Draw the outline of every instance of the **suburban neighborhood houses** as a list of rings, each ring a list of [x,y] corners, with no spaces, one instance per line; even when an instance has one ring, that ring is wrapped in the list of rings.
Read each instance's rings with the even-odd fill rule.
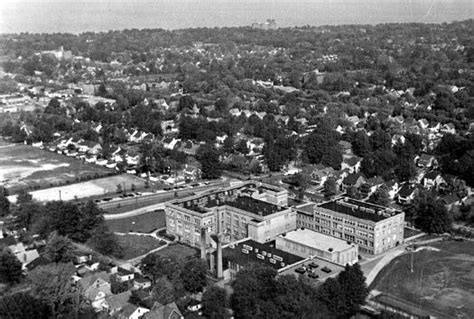
[[[474,149],[473,20],[436,24],[404,23],[280,28],[274,18],[251,26],[170,30],[154,29],[55,34],[0,34],[0,318],[117,318],[121,319],[240,318],[470,318],[474,316],[472,265],[474,225]]]

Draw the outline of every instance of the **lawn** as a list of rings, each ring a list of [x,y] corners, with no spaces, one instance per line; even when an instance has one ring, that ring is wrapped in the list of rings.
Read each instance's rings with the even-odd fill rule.
[[[156,229],[162,228],[166,226],[166,221],[165,214],[164,210],[159,210],[155,212],[150,212],[135,216],[120,219],[110,220],[104,221],[111,231],[123,233],[132,232],[149,233]]]
[[[441,251],[433,251],[423,250],[413,254],[413,272],[410,271],[412,254],[408,254],[398,257],[381,271],[370,287],[390,294],[418,305],[426,311],[437,317],[444,318],[456,317],[461,318],[474,318],[474,246],[472,242],[465,242],[445,241],[432,244],[431,246],[439,249]]]
[[[404,239],[409,238],[413,236],[417,235],[421,233],[421,231],[420,231],[405,227],[404,230]]]
[[[80,160],[33,147],[28,145],[18,144],[11,144],[5,145],[2,143],[0,150],[0,184],[5,185],[10,192],[12,194],[23,188],[29,191],[63,185],[89,179],[97,178],[112,174],[115,171],[92,164],[86,163]]]
[[[145,254],[152,250],[156,249],[163,245],[163,242],[153,237],[148,236],[132,235],[115,235],[116,239],[118,243],[122,248],[123,255],[122,259],[127,260],[132,259]]]
[[[173,256],[177,258],[178,259],[187,259],[197,255],[199,255],[199,249],[195,248],[181,244],[175,244],[164,248],[158,252],[160,255],[170,257],[168,256]]]

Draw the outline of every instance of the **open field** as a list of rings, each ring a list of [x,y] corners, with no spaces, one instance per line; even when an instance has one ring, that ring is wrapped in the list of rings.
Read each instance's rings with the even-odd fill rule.
[[[122,259],[127,260],[146,254],[150,251],[163,246],[163,243],[159,243],[161,241],[153,237],[148,236],[132,235],[115,235],[116,239],[118,243],[122,248],[123,255]]]
[[[405,227],[404,230],[404,239],[412,237],[421,233],[422,232],[414,229],[413,229]]]
[[[165,212],[162,210],[159,211],[146,213],[139,215],[120,219],[112,220],[106,220],[105,222],[109,229],[114,232],[118,232],[123,233],[132,232],[149,233],[156,229],[162,228],[166,226]]]
[[[3,141],[0,145],[0,184],[3,184],[12,194],[22,188],[29,191],[73,183],[82,180],[97,178],[105,176],[115,172],[112,170],[95,165],[86,163],[79,160],[36,148],[28,145],[18,144],[7,144]]]
[[[35,200],[42,201],[64,200],[65,201],[85,198],[107,194],[116,192],[117,186],[119,184],[130,190],[131,184],[139,185],[144,183],[141,179],[135,176],[126,174],[116,175],[73,184],[62,186],[49,188],[36,191],[29,191]],[[10,196],[9,198],[11,202],[16,202],[16,196]]]
[[[199,254],[199,252],[197,248],[192,248],[192,247],[181,244],[174,244],[176,245],[171,245],[167,247],[166,247],[159,251],[159,254],[163,256],[174,256],[178,258],[179,259],[183,259],[190,258]]]
[[[474,318],[474,247],[473,242],[444,241],[429,245],[441,251],[422,250],[413,254],[413,272],[410,271],[411,259],[411,254],[406,254],[394,260],[380,272],[370,287],[388,293],[404,300],[410,301],[436,316],[442,318]]]

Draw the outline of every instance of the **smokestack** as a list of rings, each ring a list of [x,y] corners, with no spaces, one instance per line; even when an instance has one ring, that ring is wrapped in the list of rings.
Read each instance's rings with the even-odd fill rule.
[[[206,260],[206,228],[202,227],[204,228],[201,228],[200,244],[201,252],[201,259]]]
[[[223,270],[222,251],[222,234],[218,234],[217,251],[217,276],[218,278],[222,278],[223,276]]]

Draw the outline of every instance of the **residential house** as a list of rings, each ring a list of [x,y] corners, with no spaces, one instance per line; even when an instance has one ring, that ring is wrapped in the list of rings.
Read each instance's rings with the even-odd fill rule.
[[[236,117],[240,116],[242,112],[241,113],[240,109],[236,108],[233,108],[229,110],[229,114],[232,116],[236,116]]]
[[[137,290],[150,288],[151,286],[151,280],[147,278],[141,276],[137,276],[137,274],[134,279],[133,288]]]
[[[131,291],[127,289],[127,291],[117,294],[113,295],[113,294],[106,297],[103,301],[101,305],[103,309],[107,311],[108,315],[113,316],[120,312],[123,308],[127,305],[131,295]]]
[[[437,189],[441,184],[445,183],[445,182],[442,176],[438,172],[434,171],[429,171],[431,172],[426,173],[423,178],[423,186],[426,188],[430,189],[435,188]]]
[[[358,173],[360,169],[361,161],[362,163],[362,158],[356,156],[348,155],[344,154],[346,155],[343,155],[343,161],[341,164],[341,170],[347,169],[352,173]]]
[[[195,143],[190,140],[187,140],[184,144],[184,142],[182,143],[180,148],[178,149],[182,152],[183,152],[188,155],[195,156],[200,146],[199,144]]]
[[[447,123],[442,126],[441,131],[442,132],[446,134],[456,134],[456,130],[454,124],[452,123]]]
[[[203,306],[201,301],[200,301],[196,299],[192,299],[188,304],[187,307],[188,310],[194,312],[201,310]]]
[[[350,142],[346,141],[339,141],[338,144],[339,149],[341,150],[342,154],[348,154],[348,155],[352,154],[352,144]]]
[[[79,280],[79,283],[82,288],[83,296],[88,300],[89,300],[93,308],[97,311],[101,311],[103,308],[103,303],[105,298],[112,295],[111,290],[111,286],[109,276],[106,272],[99,272],[97,273],[89,274]]]
[[[318,186],[322,186],[324,184],[328,177],[332,176],[335,172],[333,168],[324,166],[325,165],[318,164],[310,175],[313,182],[314,183]]]
[[[39,257],[39,253],[36,249],[26,250],[26,249],[23,243],[19,242],[8,246],[8,250],[22,263],[22,266],[23,270],[26,270],[29,263],[30,263]]]
[[[191,165],[186,164],[184,169],[183,172],[184,177],[186,182],[191,182],[201,179],[201,171],[197,166]]]
[[[355,187],[358,188],[366,181],[362,174],[356,173],[352,173],[343,179],[342,185],[344,190],[346,190],[351,187]]]
[[[392,147],[398,144],[404,144],[406,140],[406,139],[403,135],[399,134],[395,134],[392,136],[391,143]]]
[[[25,266],[27,271],[31,271],[38,267],[47,265],[52,263],[52,261],[48,258],[44,256],[39,256],[39,257],[35,259],[29,263]]]
[[[157,302],[155,302],[155,303],[150,311],[143,316],[142,319],[184,319],[183,315],[177,306],[175,302],[170,303],[166,305],[163,305]]]
[[[167,120],[161,122],[162,133],[165,135],[168,134],[178,133],[179,131],[174,120]]]
[[[408,205],[412,203],[415,197],[417,192],[417,188],[415,186],[408,183],[404,183],[401,187],[398,193],[398,203],[404,205]]]
[[[90,254],[83,252],[78,251],[74,251],[72,252],[73,258],[73,262],[76,264],[83,264],[90,260],[91,256]]]
[[[388,190],[388,194],[389,198],[393,200],[395,198],[399,191],[399,184],[394,180],[390,180],[392,181],[385,182],[386,189]]]
[[[423,119],[418,120],[418,124],[420,128],[424,130],[428,129],[429,125],[429,124],[428,120],[427,120],[423,118]]]
[[[115,274],[118,281],[122,282],[126,282],[134,279],[134,272],[128,270],[121,267],[115,266],[117,267],[114,267],[110,270],[111,274]]]
[[[365,197],[367,197],[374,193],[378,188],[384,184],[384,181],[382,177],[378,176],[370,178],[367,181],[360,186],[360,190],[361,194]]]
[[[118,319],[136,319],[143,318],[143,317],[146,313],[150,312],[150,310],[146,308],[127,303],[123,308],[118,315]]]
[[[455,206],[460,205],[462,201],[455,195],[445,195],[440,198],[440,200],[444,205],[448,211],[451,211]]]
[[[416,156],[414,160],[415,160],[415,164],[419,167],[429,169],[436,169],[438,164],[436,159],[434,155],[431,155],[424,153],[419,156]]]
[[[223,144],[224,142],[228,136],[225,134],[221,135],[223,136],[216,136],[216,143],[219,144]]]
[[[166,149],[172,150],[176,147],[177,143],[181,141],[180,139],[177,139],[173,137],[168,137],[163,140],[163,147]]]

